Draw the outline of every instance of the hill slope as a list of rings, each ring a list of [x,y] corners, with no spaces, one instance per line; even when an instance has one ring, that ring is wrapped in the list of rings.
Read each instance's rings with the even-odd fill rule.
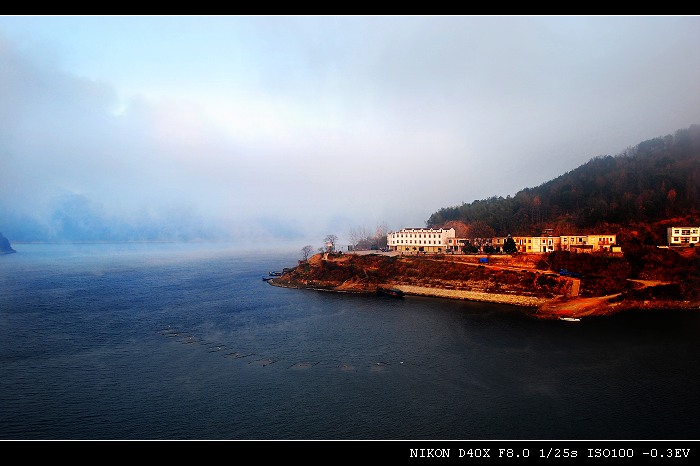
[[[660,244],[665,228],[662,222],[671,221],[677,224],[700,224],[700,125],[693,125],[674,134],[645,141],[617,156],[600,156],[573,170],[537,187],[523,189],[514,196],[491,198],[457,206],[443,208],[432,214],[426,223],[428,227],[439,227],[451,221],[459,221],[469,224],[483,222],[493,229],[496,235],[537,235],[546,228],[573,234],[597,230],[616,232],[621,225],[643,230],[650,240]],[[660,225],[647,229],[645,225]]]
[[[5,254],[9,254],[17,252],[11,247],[9,240],[2,235],[2,233],[0,233],[0,255]]]

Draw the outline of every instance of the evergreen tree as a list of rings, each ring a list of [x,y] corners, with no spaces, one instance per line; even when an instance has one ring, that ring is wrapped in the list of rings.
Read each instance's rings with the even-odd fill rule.
[[[512,237],[508,236],[508,237],[505,242],[504,245],[503,249],[505,253],[510,254],[517,252],[517,247]]]

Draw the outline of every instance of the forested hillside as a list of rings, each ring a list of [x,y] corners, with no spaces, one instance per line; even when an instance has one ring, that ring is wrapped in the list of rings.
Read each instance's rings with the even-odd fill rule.
[[[700,125],[693,125],[686,129],[679,130],[674,134],[645,141],[617,156],[598,156],[581,166],[535,188],[525,188],[514,196],[489,198],[458,206],[443,208],[432,214],[426,223],[428,227],[439,227],[454,221],[490,227],[496,236],[517,235],[537,235],[547,228],[554,228],[554,234],[587,233],[594,231],[602,231],[624,235],[631,232],[638,235],[646,242],[664,242],[665,228],[671,225],[699,224],[700,174]]]

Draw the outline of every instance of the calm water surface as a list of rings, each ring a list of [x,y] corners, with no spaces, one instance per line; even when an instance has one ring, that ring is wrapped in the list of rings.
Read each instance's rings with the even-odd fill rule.
[[[700,312],[631,313],[573,323],[533,320],[519,307],[416,297],[392,298],[276,288],[260,280],[270,271],[295,265],[300,251],[252,252],[223,245],[35,245],[15,244],[16,254],[0,256],[0,439],[46,440],[59,439],[232,440],[571,439],[700,439],[700,351]]]

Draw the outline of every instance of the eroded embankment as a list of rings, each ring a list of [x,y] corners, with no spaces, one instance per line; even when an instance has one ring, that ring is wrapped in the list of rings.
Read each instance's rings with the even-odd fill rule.
[[[589,297],[572,296],[578,288],[571,285],[578,280],[559,276],[547,270],[537,270],[532,264],[500,257],[485,266],[474,262],[479,258],[460,257],[440,259],[436,257],[411,257],[361,256],[353,254],[315,255],[289,272],[268,282],[275,286],[347,293],[376,293],[378,287],[399,289],[406,295],[477,301],[505,304],[523,307],[523,311],[539,319],[576,318],[607,315],[634,309],[666,309],[670,308],[697,309],[697,305],[681,301],[640,300],[628,294],[611,290],[603,296]]]
[[[529,307],[536,307],[546,303],[549,299],[530,296],[525,296],[514,294],[492,293],[485,292],[453,289],[445,289],[430,287],[411,285],[400,285],[392,285],[392,287],[400,290],[409,295],[426,296],[444,298],[498,303]]]

